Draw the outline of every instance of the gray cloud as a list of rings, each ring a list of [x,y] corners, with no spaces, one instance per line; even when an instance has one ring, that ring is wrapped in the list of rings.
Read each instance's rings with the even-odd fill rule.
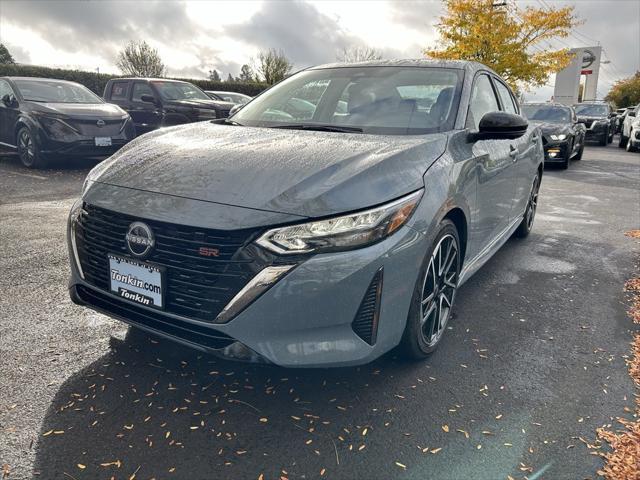
[[[346,46],[362,43],[359,39],[345,32],[335,20],[317,10],[315,6],[299,1],[291,2],[265,2],[260,10],[256,13],[245,23],[227,26],[224,31],[230,36],[265,49],[271,48],[282,49],[297,68],[335,61],[337,52]]]

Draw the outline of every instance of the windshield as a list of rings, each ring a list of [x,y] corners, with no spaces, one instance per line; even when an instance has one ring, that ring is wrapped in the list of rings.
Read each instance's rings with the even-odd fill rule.
[[[248,102],[251,98],[243,94],[234,93],[226,92],[216,92],[215,95],[222,100],[225,101],[238,104],[243,104]]]
[[[210,97],[197,87],[196,86],[186,82],[174,82],[154,81],[153,84],[157,89],[162,99],[170,101],[177,100],[210,100]]]
[[[577,115],[590,116],[606,116],[610,113],[607,105],[597,104],[582,104],[574,106],[575,111]]]
[[[571,120],[571,114],[570,109],[556,106],[540,105],[523,105],[523,111],[529,120],[559,123],[569,123]]]
[[[321,126],[330,127],[337,131],[343,130],[383,134],[415,134],[445,131],[453,128],[459,99],[462,72],[455,69],[403,67],[344,67],[303,71],[289,78],[255,99],[232,117],[234,121],[244,125],[283,128],[302,126]]]
[[[102,99],[82,85],[66,82],[39,80],[27,80],[22,79],[14,81],[23,99],[27,101],[58,103],[77,103],[88,104],[105,103]]]

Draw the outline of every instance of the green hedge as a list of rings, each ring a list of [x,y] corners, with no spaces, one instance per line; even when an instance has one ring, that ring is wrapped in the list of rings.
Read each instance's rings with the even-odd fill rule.
[[[0,64],[0,76],[21,76],[30,77],[51,78],[72,81],[82,84],[102,97],[106,83],[110,79],[119,77],[117,75],[103,74],[78,70],[62,69],[28,65],[6,64]],[[232,91],[254,96],[266,89],[268,85],[264,83],[252,82],[253,83],[231,82],[216,82],[207,80],[195,79],[178,79],[190,82],[206,90]]]

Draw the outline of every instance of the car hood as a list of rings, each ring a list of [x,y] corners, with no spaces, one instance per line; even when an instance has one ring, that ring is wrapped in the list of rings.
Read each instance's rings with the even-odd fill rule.
[[[569,125],[562,123],[547,122],[539,121],[530,121],[531,124],[536,126],[540,128],[541,132],[545,135],[555,133],[566,133],[569,129]]]
[[[229,102],[213,100],[205,100],[194,99],[190,100],[176,100],[166,101],[165,104],[168,105],[207,109],[220,109],[227,110],[231,109],[234,105],[233,103]]]
[[[590,115],[592,116],[578,116],[577,118],[579,123],[591,123],[594,121],[608,121],[609,119],[608,117],[604,116],[594,116]]]
[[[117,105],[105,103],[87,104],[59,103],[31,102],[32,110],[44,113],[49,113],[61,115],[67,115],[73,117],[98,117],[103,119],[112,118],[120,118],[127,114]]]
[[[388,201],[423,187],[423,175],[429,166],[445,152],[446,134],[436,134],[417,136],[388,136],[217,125],[205,122],[159,130],[140,137],[126,146],[92,172],[91,179],[103,183],[139,190],[235,206],[309,217],[318,217],[365,208]]]

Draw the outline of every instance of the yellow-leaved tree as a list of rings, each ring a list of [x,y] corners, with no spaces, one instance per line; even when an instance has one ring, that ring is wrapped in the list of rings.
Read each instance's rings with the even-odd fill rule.
[[[498,4],[495,0],[444,0],[446,11],[437,27],[440,37],[438,47],[424,50],[425,55],[430,58],[445,60],[452,59],[477,61],[489,66],[506,80],[516,90],[527,89],[543,85],[547,82],[549,74],[559,71],[570,63],[571,55],[568,49],[551,49],[548,42],[554,39],[567,37],[575,26],[581,23],[573,13],[573,7],[551,8],[536,8],[529,6],[519,9],[512,0],[504,0]]]

